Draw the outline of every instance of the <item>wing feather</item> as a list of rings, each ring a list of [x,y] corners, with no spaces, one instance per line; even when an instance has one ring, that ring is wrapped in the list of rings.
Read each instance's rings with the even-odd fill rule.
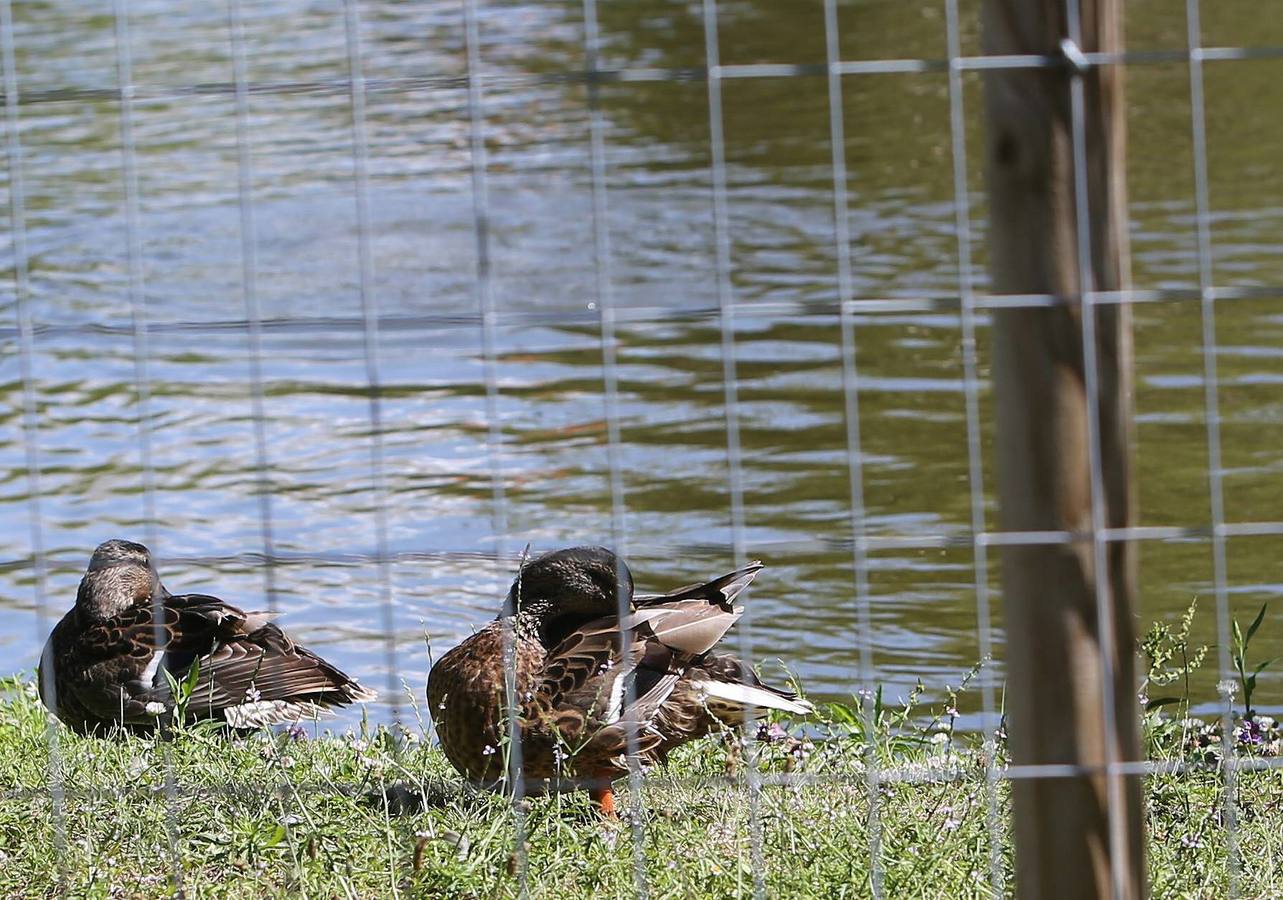
[[[172,702],[166,671],[180,681],[195,662],[199,667],[189,707],[196,715],[224,717],[225,711],[240,708],[249,703],[276,704],[263,710],[282,708],[281,703],[300,710],[370,699],[373,695],[323,659],[293,641],[263,613],[247,613],[208,595],[176,595],[167,597],[162,625],[164,656],[149,683],[134,698],[144,705],[149,701]],[[129,626],[132,643],[156,650],[156,632],[151,609],[140,607]]]

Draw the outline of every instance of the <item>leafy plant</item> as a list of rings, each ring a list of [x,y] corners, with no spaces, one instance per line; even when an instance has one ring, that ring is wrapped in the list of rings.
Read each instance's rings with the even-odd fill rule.
[[[1139,646],[1149,662],[1144,686],[1154,685],[1162,687],[1181,681],[1182,693],[1178,696],[1171,695],[1148,698],[1145,708],[1147,713],[1168,705],[1179,704],[1182,718],[1187,717],[1191,701],[1191,674],[1203,664],[1208,648],[1205,644],[1192,649],[1190,642],[1190,635],[1198,601],[1195,596],[1182,616],[1175,632],[1166,623],[1155,621],[1141,641]]]
[[[898,760],[944,740],[936,735],[952,739],[959,714],[957,706],[985,664],[983,660],[973,665],[962,677],[956,687],[945,685],[947,699],[941,708],[924,707],[922,696],[927,689],[919,678],[909,693],[898,705],[886,704],[882,686],[857,694],[854,703],[823,703],[818,719],[830,738],[849,739],[865,746],[867,751],[876,754],[879,764],[896,765]]]
[[[168,669],[161,669],[166,679],[173,704],[173,715],[175,723],[182,723],[185,719],[186,710],[191,700],[200,672],[199,659],[193,661],[188,671],[180,682]]]
[[[1252,706],[1252,698],[1258,675],[1265,669],[1277,661],[1280,657],[1273,657],[1258,664],[1253,668],[1251,674],[1247,674],[1247,654],[1250,643],[1263,621],[1268,604],[1263,604],[1245,633],[1241,630],[1237,619],[1233,623],[1233,661],[1244,695],[1244,719],[1251,719],[1255,712]]]

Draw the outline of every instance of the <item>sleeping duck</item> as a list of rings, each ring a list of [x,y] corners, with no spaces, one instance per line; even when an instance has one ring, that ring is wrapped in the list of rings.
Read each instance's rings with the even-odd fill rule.
[[[773,708],[800,716],[812,712],[812,706],[792,692],[764,685],[736,656],[712,650],[744,611],[735,601],[763,567],[756,562],[714,580],[655,596],[634,596],[632,575],[625,563],[603,547],[575,547],[542,555],[521,567],[499,617],[440,658],[430,671],[427,692],[442,751],[464,777],[493,787],[506,784],[510,772],[519,772],[528,790],[544,781],[588,788],[602,812],[614,814],[611,782],[629,772],[630,743],[641,764],[661,763],[675,747]],[[509,753],[506,654],[516,659],[512,687],[520,736],[520,753]],[[621,595],[628,613],[622,621],[618,616]]]
[[[117,726],[129,731],[150,731],[169,719],[175,704],[166,672],[180,683],[197,667],[185,714],[189,720],[218,719],[237,729],[313,719],[332,707],[371,700],[377,695],[290,638],[263,613],[245,612],[212,596],[197,594],[172,595],[163,586],[145,545],[112,539],[98,546],[80,583],[74,608],[54,627],[42,654],[38,681],[42,702],[66,724],[80,733],[103,733]]]

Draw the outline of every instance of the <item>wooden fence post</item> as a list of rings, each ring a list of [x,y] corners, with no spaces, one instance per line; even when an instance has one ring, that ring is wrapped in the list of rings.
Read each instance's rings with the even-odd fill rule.
[[[983,0],[984,53],[1056,56],[1066,60],[1059,67],[1001,69],[985,72],[986,155],[991,227],[991,270],[994,294],[1051,294],[1064,301],[1052,306],[1001,310],[994,314],[993,378],[997,410],[998,483],[1002,528],[1009,531],[1069,531],[1083,535],[1082,541],[1003,547],[1000,559],[1007,626],[1007,703],[1012,764],[1071,764],[1093,769],[1082,776],[1014,780],[1012,785],[1017,895],[1024,898],[1144,897],[1145,887],[1141,779],[1103,772],[1105,762],[1137,760],[1139,752],[1132,613],[1136,555],[1129,541],[1104,543],[1104,573],[1092,539],[1092,487],[1081,290],[1114,291],[1129,284],[1125,175],[1125,130],[1122,66],[1083,67],[1078,51],[1113,51],[1122,49],[1120,0],[1081,0],[1081,32],[1070,28],[1067,0]],[[1134,503],[1129,478],[1131,414],[1131,312],[1126,304],[1094,305],[1103,522],[1110,529],[1132,525]],[[1081,72],[1090,258],[1079,258],[1071,87],[1075,71]],[[1098,616],[1097,579],[1103,580],[1106,629]],[[1065,47],[1061,40],[1080,33],[1080,43]]]

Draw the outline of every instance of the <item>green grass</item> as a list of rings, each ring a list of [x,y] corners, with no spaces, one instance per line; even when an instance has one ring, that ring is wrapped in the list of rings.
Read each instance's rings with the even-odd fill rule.
[[[441,755],[427,746],[422,731],[292,739],[286,734],[235,739],[201,728],[187,729],[169,741],[142,738],[84,739],[57,728],[62,777],[64,846],[59,846],[49,788],[46,720],[30,683],[11,679],[0,684],[0,897],[35,897],[65,894],[76,897],[157,896],[171,893],[175,858],[188,897],[304,896],[319,897],[439,896],[507,897],[519,893],[513,812],[508,799],[464,790]],[[816,897],[869,895],[869,804],[861,726],[841,708],[824,715],[834,739],[819,742],[807,754],[792,738],[760,746],[764,773],[794,771],[817,777],[815,783],[763,786],[758,806],[765,887],[770,896]],[[990,854],[984,763],[963,737],[935,744],[890,714],[873,747],[880,760],[908,768],[922,781],[880,785],[881,858],[887,895],[895,897],[986,897]],[[725,741],[709,739],[688,748],[667,767],[647,776],[642,816],[647,890],[657,897],[751,896],[753,888],[751,805],[742,764]],[[632,814],[615,823],[599,820],[582,794],[529,799],[525,814],[528,893],[536,897],[631,896],[634,876]],[[1156,776],[1148,781],[1150,865],[1155,897],[1224,895],[1228,855],[1219,812],[1220,775],[1208,768],[1183,775]],[[1269,895],[1273,869],[1283,860],[1283,772],[1242,773],[1243,808],[1238,829],[1245,872],[1243,896]],[[428,799],[405,812],[388,803],[385,786],[405,785]],[[176,782],[172,807],[164,787],[167,756]],[[1009,883],[1011,860],[1005,835],[998,856]],[[1005,786],[996,798],[1005,822]]]

